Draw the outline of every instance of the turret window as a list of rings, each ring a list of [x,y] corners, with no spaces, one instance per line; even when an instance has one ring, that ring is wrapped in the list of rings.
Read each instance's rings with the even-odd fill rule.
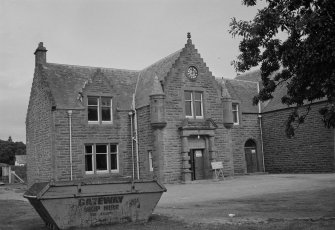
[[[95,97],[89,96],[87,99],[87,106],[88,122],[92,124],[111,123],[113,118],[112,115],[112,98],[108,97]]]
[[[233,121],[234,124],[237,125],[239,124],[239,105],[237,103],[233,103],[232,105]]]
[[[184,94],[185,110],[185,114],[187,118],[200,119],[204,118],[203,117],[203,94],[202,92],[194,91],[185,91]]]
[[[153,162],[152,151],[150,151],[152,150],[148,151],[148,155],[149,165],[149,171],[151,171],[152,173],[153,169]]]

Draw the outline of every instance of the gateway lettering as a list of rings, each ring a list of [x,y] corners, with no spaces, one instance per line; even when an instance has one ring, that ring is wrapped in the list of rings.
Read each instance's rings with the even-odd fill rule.
[[[80,198],[78,201],[78,205],[80,206],[84,206],[84,205],[88,206],[95,205],[112,204],[115,204],[122,203],[123,197],[124,196],[118,196],[114,197],[108,196],[106,197],[96,197]]]

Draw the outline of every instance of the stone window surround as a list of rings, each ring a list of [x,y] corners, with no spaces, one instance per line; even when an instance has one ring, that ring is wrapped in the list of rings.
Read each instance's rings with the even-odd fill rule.
[[[119,144],[113,142],[103,141],[104,142],[96,141],[91,141],[87,140],[83,145],[84,145],[83,149],[84,157],[86,156],[86,146],[92,146],[92,153],[93,171],[86,172],[85,168],[86,166],[84,162],[84,168],[85,176],[101,176],[113,174],[116,174],[120,172],[119,155]],[[100,172],[96,170],[96,151],[95,146],[97,145],[107,145],[107,170],[101,171]],[[111,145],[115,145],[116,147],[116,152],[117,169],[111,170],[111,155],[116,153],[111,151]],[[85,158],[84,161],[85,163]]]
[[[148,151],[148,163],[149,167],[148,167],[150,172],[153,172],[154,171],[153,164],[153,157],[152,150],[148,150],[147,153]]]
[[[181,91],[182,99],[182,104],[184,116],[185,118],[193,120],[205,120],[205,110],[206,112],[205,101],[206,101],[205,92],[204,88],[198,87],[182,87]],[[193,110],[192,115],[194,116],[186,116],[185,101],[185,94],[184,96],[185,91],[189,91],[193,93],[191,94],[194,94],[194,92],[200,92],[202,95],[202,116],[197,118],[195,117],[194,110],[194,106],[192,106]],[[193,101],[192,103],[194,103],[194,98]]]
[[[240,116],[239,115],[239,109],[240,111],[239,106],[239,104],[237,103],[232,103],[232,107],[233,119],[233,124],[235,125],[239,125]],[[236,116],[236,121],[235,119]],[[235,106],[235,110],[234,108]]]
[[[109,125],[113,124],[114,112],[113,100],[114,100],[113,96],[111,94],[101,93],[87,93],[84,98],[85,98],[84,105],[85,105],[86,113],[86,119],[88,124],[91,125]],[[95,97],[99,98],[98,103],[98,121],[89,121],[88,118],[88,97]],[[102,107],[101,102],[101,98],[110,98],[111,102],[111,121],[102,121],[101,114]]]
[[[238,116],[238,123],[233,123],[234,126],[237,126],[242,124],[242,116],[241,105],[241,101],[237,100],[232,100],[232,105],[235,104],[237,104],[238,108],[238,112],[237,110],[238,114],[237,114]],[[233,113],[233,108],[232,111]]]

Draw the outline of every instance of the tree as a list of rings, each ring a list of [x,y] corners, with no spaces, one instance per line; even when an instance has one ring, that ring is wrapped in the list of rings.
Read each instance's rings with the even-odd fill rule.
[[[319,112],[326,127],[335,128],[335,21],[335,0],[267,0],[265,7],[258,12],[252,21],[244,21],[233,18],[230,24],[230,33],[234,36],[241,36],[242,40],[239,45],[240,55],[233,62],[237,71],[244,72],[252,67],[260,65],[263,87],[257,96],[253,98],[254,105],[261,101],[265,101],[273,98],[273,93],[279,85],[287,86],[287,94],[281,98],[283,104],[294,107],[286,122],[286,133],[289,137],[294,136],[294,130],[304,122],[313,102],[320,100],[326,100],[325,106]],[[253,6],[257,4],[257,0],[242,0],[246,6]],[[280,39],[279,33],[287,34],[285,39]]]
[[[20,142],[13,142],[11,138],[11,137],[7,140],[9,141],[0,140],[0,163],[5,163],[7,164],[14,165],[15,161],[15,156],[18,155],[25,155],[26,153],[26,146],[24,143]]]

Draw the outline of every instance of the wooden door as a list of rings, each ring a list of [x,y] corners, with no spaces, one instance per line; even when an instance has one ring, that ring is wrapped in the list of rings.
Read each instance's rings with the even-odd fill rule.
[[[204,172],[204,151],[200,149],[192,149],[189,154],[190,158],[190,160],[189,162],[191,166],[190,170],[192,171],[192,180],[196,180],[205,179]]]
[[[191,171],[191,179],[192,181],[195,180],[195,174],[194,172],[195,166],[194,153],[191,149],[189,153],[188,152],[189,158],[189,162],[190,166],[189,170]]]
[[[256,148],[249,147],[248,149],[246,146],[245,151],[245,156],[247,169],[247,173],[253,173],[258,171],[257,157]]]

